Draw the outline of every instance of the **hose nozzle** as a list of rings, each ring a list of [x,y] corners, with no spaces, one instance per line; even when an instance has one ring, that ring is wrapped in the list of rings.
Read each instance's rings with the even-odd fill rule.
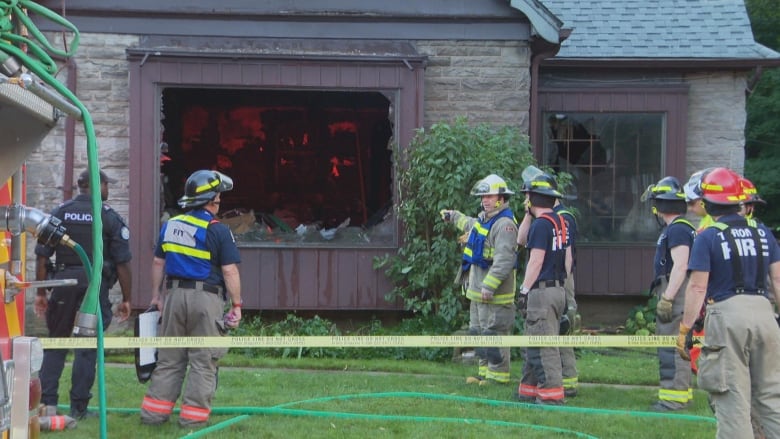
[[[18,235],[25,231],[36,237],[39,243],[51,247],[56,247],[61,241],[65,244],[73,241],[66,234],[66,229],[62,224],[61,220],[45,213],[37,209],[18,204],[12,204],[7,206],[0,206],[0,227],[8,231],[14,235]]]
[[[97,330],[98,318],[96,314],[91,314],[78,311],[76,316],[72,333],[73,336],[82,337],[97,337]]]

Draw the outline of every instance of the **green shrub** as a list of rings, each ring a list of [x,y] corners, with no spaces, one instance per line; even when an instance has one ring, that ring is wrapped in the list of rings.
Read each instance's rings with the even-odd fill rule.
[[[351,333],[342,333],[334,322],[315,316],[307,320],[294,314],[288,314],[283,321],[264,323],[260,315],[245,318],[242,323],[231,335],[236,336],[328,336],[351,335],[381,336],[402,335],[437,335],[450,333],[450,324],[440,317],[434,316],[412,318],[403,320],[397,325],[391,328],[383,327],[379,319],[373,319],[365,326]],[[344,348],[336,347],[329,348],[317,347],[311,348],[307,347],[293,348],[233,348],[232,353],[239,353],[251,358],[260,356],[284,358],[331,358],[348,359],[352,358],[375,359],[405,359],[443,361],[451,359],[452,348],[446,347],[409,348],[393,347]]]
[[[448,332],[458,329],[468,320],[466,300],[453,281],[460,266],[461,252],[457,242],[458,232],[452,225],[440,220],[439,211],[443,209],[456,209],[474,217],[479,211],[479,200],[470,195],[470,189],[479,180],[494,172],[504,178],[511,189],[517,192],[521,185],[520,174],[525,167],[535,163],[526,137],[513,127],[495,127],[485,124],[469,125],[465,119],[459,118],[451,124],[439,123],[426,130],[420,129],[402,159],[404,166],[399,171],[399,197],[398,213],[404,229],[403,245],[396,254],[389,254],[374,261],[374,267],[384,269],[395,287],[385,296],[388,301],[403,300],[405,308],[424,316],[436,315],[448,323]],[[514,212],[522,212],[522,194],[509,199]]]
[[[646,305],[638,305],[631,309],[625,327],[625,334],[642,335],[654,335],[656,328],[656,315],[655,315],[658,298],[654,295],[649,298],[649,299]],[[648,291],[645,295],[649,295]]]

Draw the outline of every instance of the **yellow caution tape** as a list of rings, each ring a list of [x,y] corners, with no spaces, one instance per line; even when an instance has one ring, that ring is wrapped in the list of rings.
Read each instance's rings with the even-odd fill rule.
[[[105,349],[144,348],[274,348],[301,347],[334,347],[343,348],[366,347],[472,347],[476,346],[493,347],[674,347],[676,343],[676,336],[649,336],[615,335],[597,336],[584,335],[580,336],[304,336],[251,336],[217,337],[106,337],[103,344]],[[48,349],[97,348],[97,338],[74,337],[72,338],[41,338],[43,348]]]

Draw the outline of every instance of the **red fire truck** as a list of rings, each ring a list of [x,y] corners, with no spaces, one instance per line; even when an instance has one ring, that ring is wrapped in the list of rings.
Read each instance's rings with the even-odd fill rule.
[[[41,342],[37,338],[25,336],[25,289],[60,285],[53,281],[34,282],[26,281],[26,235],[42,238],[61,236],[64,232],[58,220],[34,208],[25,206],[25,180],[23,163],[27,156],[35,150],[43,138],[55,125],[62,113],[39,96],[0,73],[0,174],[0,181],[8,181],[0,190],[0,296],[3,300],[0,312],[0,353],[2,360],[0,387],[0,430],[4,439],[38,438],[40,427],[36,413],[40,403],[41,389],[38,373],[42,364],[43,352]]]

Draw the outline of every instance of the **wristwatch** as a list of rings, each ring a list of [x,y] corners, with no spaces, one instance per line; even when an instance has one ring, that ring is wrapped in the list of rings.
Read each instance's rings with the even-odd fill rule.
[[[530,288],[526,287],[527,286],[522,286],[520,292],[521,294],[526,295],[530,292]]]
[[[235,302],[232,303],[232,307],[238,308],[242,308],[243,304],[243,300],[242,300],[237,303]]]

